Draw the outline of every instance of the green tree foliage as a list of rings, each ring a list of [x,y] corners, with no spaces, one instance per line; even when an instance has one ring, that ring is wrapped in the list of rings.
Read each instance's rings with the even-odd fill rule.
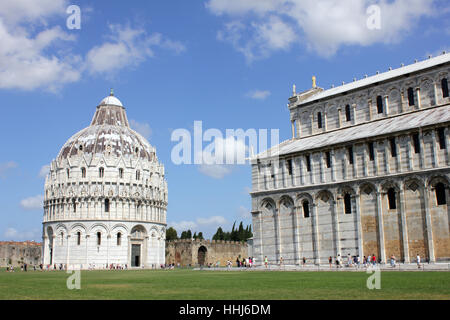
[[[166,240],[174,240],[178,239],[177,231],[172,227],[168,227],[170,228],[166,229]]]
[[[188,231],[183,231],[181,234],[180,239],[191,239],[192,237],[192,235],[191,230],[186,230]]]
[[[235,221],[230,232],[224,232],[222,228],[220,227],[219,226],[216,232],[212,238],[212,240],[242,241],[246,241],[253,236],[251,229],[251,225],[247,225],[245,229],[242,222],[240,222],[239,226],[236,230],[236,223]]]

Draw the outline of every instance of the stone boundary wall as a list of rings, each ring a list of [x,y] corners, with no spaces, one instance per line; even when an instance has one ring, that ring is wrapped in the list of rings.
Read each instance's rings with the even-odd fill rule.
[[[29,265],[39,265],[41,262],[41,243],[39,243],[32,241],[17,242],[13,241],[0,241],[0,267],[5,267],[11,264],[14,266],[19,266],[26,262]]]

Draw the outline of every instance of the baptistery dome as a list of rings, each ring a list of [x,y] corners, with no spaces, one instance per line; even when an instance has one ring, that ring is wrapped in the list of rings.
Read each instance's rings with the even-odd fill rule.
[[[120,100],[112,94],[103,99],[98,106],[90,125],[72,136],[62,147],[57,157],[50,165],[50,170],[45,182],[43,236],[44,234],[44,264],[53,266],[63,264],[70,268],[96,268],[114,265],[122,267],[158,267],[165,262],[165,238],[167,195],[167,185],[164,175],[164,166],[158,161],[155,148],[142,136],[130,128],[125,110]]]

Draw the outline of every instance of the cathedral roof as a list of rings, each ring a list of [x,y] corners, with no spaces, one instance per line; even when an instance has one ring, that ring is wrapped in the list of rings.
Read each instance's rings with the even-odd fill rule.
[[[406,114],[381,119],[341,129],[292,140],[287,140],[276,146],[255,156],[254,159],[258,158],[262,159],[295,153],[344,143],[352,141],[366,139],[375,137],[424,127],[442,123],[450,122],[450,104],[444,106],[420,110]]]
[[[57,159],[62,160],[81,154],[88,155],[103,154],[128,157],[132,156],[141,158],[149,161],[156,160],[155,151],[145,138],[130,128],[125,110],[121,102],[111,92],[110,96],[104,98],[97,107],[90,126],[80,131],[74,135],[65,143],[60,152]]]

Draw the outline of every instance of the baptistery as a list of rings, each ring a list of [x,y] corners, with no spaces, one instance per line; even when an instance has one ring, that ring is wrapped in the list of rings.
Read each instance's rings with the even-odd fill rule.
[[[165,242],[166,212],[168,200],[167,184],[164,174],[164,166],[158,161],[155,148],[141,135],[130,128],[125,109],[120,100],[111,92],[97,107],[90,126],[73,135],[62,147],[56,159],[52,161],[45,183],[43,227],[43,264],[52,268],[84,269],[93,268],[158,268],[165,263]]]

